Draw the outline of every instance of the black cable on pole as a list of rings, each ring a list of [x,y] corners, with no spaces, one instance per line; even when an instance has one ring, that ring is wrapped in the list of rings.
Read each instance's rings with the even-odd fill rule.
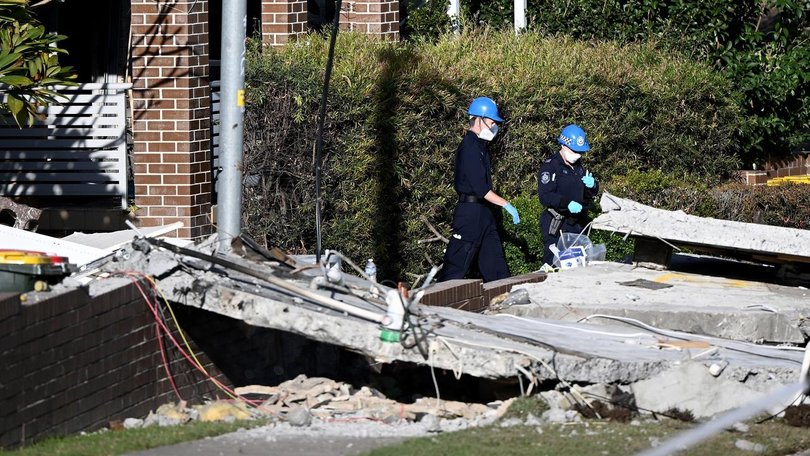
[[[323,133],[326,114],[327,100],[334,56],[334,50],[339,27],[339,22],[342,0],[336,0],[336,4],[326,65],[322,95],[319,114],[318,129],[316,139],[315,174],[316,208],[316,262],[320,263],[322,247],[322,243],[321,224],[322,220],[321,209],[321,172],[323,148]]]

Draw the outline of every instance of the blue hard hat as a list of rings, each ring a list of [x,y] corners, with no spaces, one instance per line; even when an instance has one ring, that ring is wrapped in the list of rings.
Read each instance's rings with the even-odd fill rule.
[[[562,145],[564,145],[573,151],[579,153],[584,153],[590,150],[589,142],[588,144],[585,131],[582,128],[575,124],[571,124],[565,127],[564,127],[557,141]]]
[[[482,117],[491,119],[497,122],[503,122],[504,120],[499,116],[497,107],[494,101],[487,97],[478,97],[472,101],[468,110],[468,114],[472,116]]]

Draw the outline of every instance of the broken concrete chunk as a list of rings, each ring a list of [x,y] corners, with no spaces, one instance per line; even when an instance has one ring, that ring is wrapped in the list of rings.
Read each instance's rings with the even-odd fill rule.
[[[250,394],[272,395],[280,393],[280,388],[275,386],[249,385],[235,388],[234,391],[236,394],[242,396]]]
[[[296,427],[302,427],[309,426],[312,421],[312,416],[310,412],[306,408],[302,407],[294,407],[287,413],[286,418],[289,424]]]
[[[690,411],[697,418],[709,417],[721,412],[738,407],[760,397],[763,393],[749,388],[737,382],[720,377],[714,378],[702,364],[694,362],[689,362],[660,373],[650,378],[631,385],[638,407],[643,409],[661,412],[671,408],[676,408]]]
[[[431,414],[425,414],[420,421],[425,427],[428,432],[438,432],[441,430],[440,426],[440,422],[439,418],[435,415]]]
[[[746,451],[757,453],[763,453],[766,449],[764,445],[740,439],[740,440],[735,441],[735,447],[741,450]]]
[[[124,429],[133,429],[140,428],[144,426],[144,421],[143,419],[135,418],[127,418],[123,421],[123,425]]]

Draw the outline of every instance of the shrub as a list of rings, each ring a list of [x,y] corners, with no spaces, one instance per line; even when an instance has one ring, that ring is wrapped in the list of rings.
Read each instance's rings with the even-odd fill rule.
[[[767,153],[781,150],[784,154],[810,140],[810,104],[808,100],[810,81],[810,4],[807,0],[698,0],[667,2],[655,0],[540,0],[528,2],[527,21],[530,28],[547,35],[561,34],[584,40],[612,40],[618,43],[648,42],[679,51],[692,58],[707,62],[726,74],[744,96],[741,106],[748,112],[748,121],[740,133],[740,149],[745,155],[746,163],[761,161]],[[463,1],[474,20],[468,22],[495,27],[512,28],[513,0]],[[420,33],[434,33],[441,29],[422,25]]]
[[[691,176],[715,183],[739,162],[731,152],[734,132],[740,128],[741,117],[727,81],[705,67],[644,45],[622,47],[609,43],[586,43],[528,33],[517,37],[508,32],[483,31],[442,38],[435,43],[390,43],[344,32],[338,39],[329,105],[324,158],[324,248],[337,248],[354,257],[378,259],[381,277],[405,278],[406,273],[423,273],[433,263],[442,261],[439,243],[419,244],[415,241],[432,236],[419,217],[425,216],[446,235],[456,199],[452,180],[454,152],[467,125],[465,109],[473,97],[486,94],[498,101],[507,121],[491,149],[496,191],[508,198],[526,195],[518,208],[531,214],[516,232],[519,240],[506,248],[514,271],[535,267],[540,245],[525,238],[537,208],[530,207],[536,191],[536,173],[541,161],[559,147],[554,141],[561,127],[574,120],[585,126],[594,149],[586,164],[603,183],[614,173],[663,169],[680,180]],[[314,244],[313,145],[327,44],[315,35],[277,51],[252,48],[248,58],[245,173],[263,176],[258,186],[245,188],[245,224],[249,233],[291,250],[311,251]]]
[[[401,1],[400,6],[404,4],[406,9],[404,25],[402,32],[405,37],[432,42],[437,41],[439,36],[450,31],[451,24],[447,13],[449,2],[441,0],[413,0],[409,1]]]

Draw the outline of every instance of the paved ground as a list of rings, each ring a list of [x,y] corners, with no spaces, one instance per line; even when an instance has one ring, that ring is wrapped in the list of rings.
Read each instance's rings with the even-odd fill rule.
[[[234,455],[263,456],[269,454],[297,455],[338,456],[358,455],[376,448],[395,444],[409,438],[430,435],[429,429],[434,429],[438,425],[422,422],[414,423],[388,424],[377,421],[335,421],[327,422],[315,419],[309,427],[294,427],[285,422],[272,425],[239,431],[221,436],[129,454],[132,456],[205,456]],[[472,424],[464,420],[442,421],[441,429],[448,431],[464,429]]]
[[[228,456],[232,455],[253,456],[265,456],[269,454],[274,454],[294,456],[298,455],[305,456],[315,455],[320,456],[340,456],[359,455],[377,448],[398,443],[405,439],[392,437],[370,437],[366,438],[350,437],[342,437],[329,435],[322,437],[281,436],[270,438],[262,438],[248,439],[240,432],[202,440],[196,441],[130,454],[132,456]]]

